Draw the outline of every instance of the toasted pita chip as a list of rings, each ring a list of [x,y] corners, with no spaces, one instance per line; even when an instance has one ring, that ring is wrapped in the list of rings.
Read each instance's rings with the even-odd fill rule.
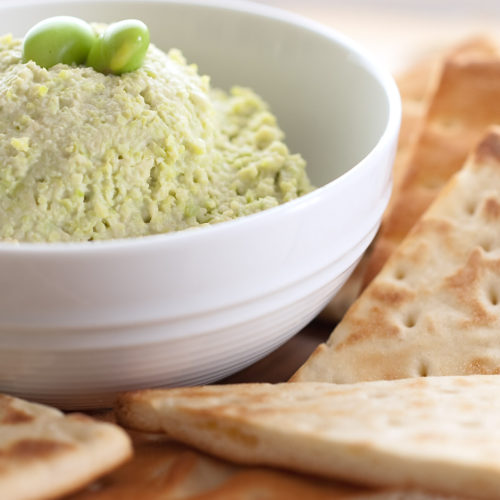
[[[466,40],[446,50],[441,50],[431,54],[416,63],[396,78],[402,101],[402,117],[398,145],[393,170],[393,193],[392,200],[396,197],[406,173],[413,148],[421,130],[430,100],[437,86],[444,62],[448,57],[459,58],[484,58],[486,54],[495,54],[496,47],[489,40],[479,37]],[[371,258],[372,245],[363,257],[354,272],[343,287],[321,313],[323,319],[333,322],[340,320],[350,306],[379,269],[380,264],[379,257]],[[392,208],[389,203],[387,213],[391,212]],[[385,248],[383,241],[379,246]],[[369,269],[367,263],[371,261]]]
[[[321,344],[293,377],[291,381],[311,381],[352,382],[365,380],[390,379],[430,375],[490,374],[500,372],[500,127],[490,130],[465,167],[446,186],[434,203],[391,257],[383,269],[353,305],[325,344]]]
[[[269,384],[250,384],[141,391],[124,395],[119,399],[117,409],[119,420],[127,426],[158,432],[162,431],[174,438],[213,454],[239,463],[271,465],[333,478],[380,486],[424,487],[438,493],[468,495],[474,498],[494,498],[500,490],[500,429],[498,422],[500,415],[500,376],[475,376],[471,377],[435,377],[338,385],[325,383]]]
[[[397,150],[393,170],[393,189],[397,189],[406,171],[406,167],[411,149],[421,125],[422,120],[425,115],[431,96],[436,86],[444,59],[442,53],[430,55],[416,63],[403,73],[396,77],[397,85],[402,99],[402,118]],[[455,51],[461,49],[462,45],[451,50]]]
[[[114,425],[96,421],[87,416],[76,414],[66,416],[56,409],[32,403],[0,394],[0,498],[7,500],[28,500],[52,498],[75,490],[124,462],[131,454],[130,440],[124,431]]]
[[[461,167],[468,153],[478,142],[485,128],[491,124],[500,123],[500,57],[497,47],[484,41],[465,49],[453,52],[445,61],[437,88],[432,97],[423,123],[411,150],[407,166],[399,184],[395,184],[395,189],[386,211],[378,237],[371,255],[365,277],[365,286],[378,273],[389,256],[430,204],[446,181]]]
[[[467,500],[462,497],[452,497],[405,489],[375,489],[341,483],[337,481],[308,476],[271,468],[244,466],[240,466],[211,457],[161,435],[133,432],[132,436],[134,441],[134,458],[122,467],[93,483],[80,492],[66,499],[69,500],[232,500],[254,500],[258,499],[279,500]]]

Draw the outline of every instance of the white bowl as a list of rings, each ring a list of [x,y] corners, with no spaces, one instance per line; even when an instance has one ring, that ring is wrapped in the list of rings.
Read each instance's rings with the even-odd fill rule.
[[[400,121],[400,98],[392,78],[372,61],[356,44],[338,33],[288,13],[258,5],[216,1],[61,1],[25,3],[17,0],[0,4],[0,32],[23,36],[27,29],[42,18],[63,14],[79,16],[90,21],[110,22],[126,18],[140,18],[149,25],[153,42],[161,48],[179,47],[202,71],[212,76],[213,85],[227,88],[236,83],[252,87],[269,102],[287,136],[289,147],[306,158],[311,179],[320,188],[302,198],[258,214],[210,227],[135,239],[87,243],[25,244],[0,243],[0,390],[67,409],[109,406],[116,392],[142,387],[205,383],[221,378],[258,360],[297,332],[315,316],[342,285],[375,234],[390,194],[392,165]]]

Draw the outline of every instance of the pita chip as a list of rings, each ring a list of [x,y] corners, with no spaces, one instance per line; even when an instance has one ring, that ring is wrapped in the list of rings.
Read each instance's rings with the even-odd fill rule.
[[[97,421],[80,414],[65,415],[56,409],[0,394],[0,498],[7,500],[30,500],[54,498],[75,490],[122,463],[131,456],[131,441],[123,430],[114,425]]]
[[[436,85],[444,59],[442,54],[438,52],[420,60],[396,77],[396,82],[401,96],[402,106],[402,117],[397,150],[393,168],[393,181],[395,189],[399,185],[405,172],[409,154],[419,131],[422,120],[425,115],[432,93]]]
[[[291,381],[326,381],[344,383],[366,380],[401,378],[432,375],[500,374],[500,128],[496,127],[490,130],[462,170],[452,178],[432,205],[387,262],[383,269],[351,307],[325,344],[321,344],[293,377]]]
[[[451,52],[445,59],[441,69],[438,83],[432,95],[417,135],[409,149],[408,156],[402,172],[396,175],[393,193],[387,209],[365,273],[365,286],[379,272],[386,260],[437,195],[442,187],[456,171],[460,169],[470,150],[477,144],[486,127],[492,124],[500,124],[500,53],[497,46],[486,39],[477,39],[465,43]]]
[[[496,498],[500,487],[500,425],[500,376],[474,376],[470,377],[435,377],[338,385],[325,383],[269,384],[250,384],[139,391],[123,395],[118,399],[117,416],[123,425],[144,430],[167,433],[171,437],[228,460],[246,464],[274,466],[373,486],[426,488],[438,494],[462,495],[477,499]]]
[[[237,465],[211,456],[161,435],[132,432],[134,447],[134,458],[120,468],[92,483],[76,494],[65,500],[253,500],[259,499],[276,500],[467,500],[463,497],[445,496],[408,488],[370,488],[266,467]]]
[[[488,40],[483,38],[473,38],[464,41],[446,50],[441,50],[432,53],[413,64],[405,71],[395,78],[401,95],[402,103],[402,118],[397,150],[393,168],[393,198],[397,197],[401,183],[405,175],[414,146],[422,127],[429,103],[437,86],[444,62],[450,57],[459,58],[484,57],[491,54],[495,54],[496,47]],[[370,257],[374,244],[367,251],[356,268],[343,287],[321,313],[322,318],[334,322],[339,321],[367,284],[367,273],[373,275],[378,269],[379,264],[376,256],[372,261]],[[378,248],[384,248],[383,241]],[[387,213],[391,212],[390,204]]]

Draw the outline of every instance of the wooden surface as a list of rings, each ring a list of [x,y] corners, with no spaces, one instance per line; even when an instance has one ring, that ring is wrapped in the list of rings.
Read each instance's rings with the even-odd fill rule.
[[[400,71],[409,65],[412,61],[472,35],[487,34],[500,39],[500,2],[496,0],[482,0],[475,2],[468,0],[351,0],[347,2],[342,0],[256,0],[263,4],[286,9],[324,24],[354,39],[382,64],[392,71]]]

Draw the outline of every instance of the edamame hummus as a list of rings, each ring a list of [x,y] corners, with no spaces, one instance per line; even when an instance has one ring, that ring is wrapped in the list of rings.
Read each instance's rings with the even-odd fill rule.
[[[181,230],[185,228],[224,221],[263,210],[295,198],[311,190],[302,157],[289,153],[274,117],[260,97],[249,89],[236,87],[228,93],[210,87],[209,78],[198,74],[196,66],[187,64],[181,52],[173,49],[167,54],[150,44],[141,68],[118,76],[97,72],[92,67],[58,64],[46,70],[31,60],[23,64],[21,56],[22,41],[5,35],[0,40],[0,239],[23,241],[80,241],[139,236]]]

